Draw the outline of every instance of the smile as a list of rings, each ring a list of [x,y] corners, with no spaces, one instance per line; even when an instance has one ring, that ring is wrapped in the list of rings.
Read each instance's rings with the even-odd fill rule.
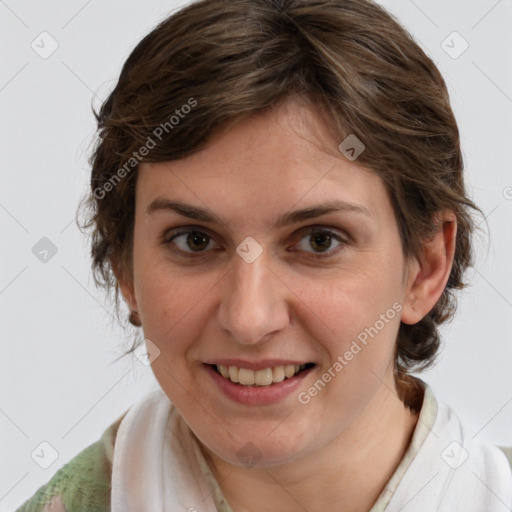
[[[216,371],[226,379],[243,386],[270,386],[273,384],[280,383],[286,379],[290,379],[300,372],[314,366],[314,362],[300,365],[282,365],[264,369],[256,370],[234,366],[216,365],[212,365]]]

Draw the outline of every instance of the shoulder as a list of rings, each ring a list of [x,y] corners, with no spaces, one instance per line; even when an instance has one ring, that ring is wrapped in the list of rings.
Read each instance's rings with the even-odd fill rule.
[[[447,403],[437,400],[431,387],[424,381],[414,376],[414,381],[424,389],[423,400],[417,400],[422,405],[417,430],[431,431],[440,414],[444,419],[440,420],[446,425],[449,421],[454,421],[453,418],[456,418],[456,431],[465,426],[451,407]],[[512,447],[500,446],[496,444],[488,442],[481,442],[479,445],[485,448],[485,453],[490,454],[498,455],[495,461],[500,460],[499,467],[506,470],[508,464],[512,476]]]
[[[111,477],[114,446],[117,432],[120,424],[126,412],[106,429],[99,440],[84,449],[63,467],[56,472],[49,482],[38,489],[36,493],[15,511],[17,512],[108,512],[110,508]]]

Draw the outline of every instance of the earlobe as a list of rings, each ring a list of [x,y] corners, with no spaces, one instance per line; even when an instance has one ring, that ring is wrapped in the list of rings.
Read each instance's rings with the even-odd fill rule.
[[[124,281],[119,282],[119,287],[124,298],[130,310],[129,318],[129,322],[133,325],[141,328],[142,324],[138,310],[137,302],[134,295],[133,290],[133,286],[130,284],[128,284]]]
[[[119,284],[120,289],[123,296],[127,304],[131,311],[138,311],[138,308],[137,303],[134,296],[132,287],[123,282]]]
[[[422,251],[419,257],[410,262],[401,319],[406,324],[416,324],[432,310],[444,291],[449,278],[452,267],[456,244],[457,222],[455,214],[451,212],[441,212],[436,219],[438,228],[435,234],[424,243]]]
[[[405,290],[405,297],[402,305],[401,320],[403,323],[410,324],[414,324],[421,320],[422,317],[418,315],[416,304],[415,288],[414,285],[421,270],[420,264],[417,258],[412,258],[409,262],[408,267],[407,278]]]

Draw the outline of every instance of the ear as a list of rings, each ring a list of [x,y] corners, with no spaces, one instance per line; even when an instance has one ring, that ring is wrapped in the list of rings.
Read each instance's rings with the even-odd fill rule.
[[[132,310],[139,311],[135,297],[133,283],[133,275],[130,269],[127,270],[116,254],[112,258],[112,268],[122,294],[131,312]]]
[[[415,324],[432,310],[445,289],[452,267],[456,244],[457,222],[455,214],[451,212],[439,212],[435,219],[437,230],[433,236],[424,242],[421,254],[410,262],[401,319],[406,324]]]

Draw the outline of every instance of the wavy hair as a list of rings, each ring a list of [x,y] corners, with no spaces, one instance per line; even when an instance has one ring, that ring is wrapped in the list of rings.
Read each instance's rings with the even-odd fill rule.
[[[78,207],[85,216],[80,229],[90,232],[93,275],[96,284],[109,292],[114,288],[116,309],[119,313],[119,276],[130,276],[138,163],[180,159],[204,148],[210,137],[223,126],[272,108],[291,95],[302,97],[322,113],[341,141],[353,133],[367,146],[356,162],[378,174],[386,185],[395,213],[406,257],[418,256],[424,242],[433,234],[433,220],[438,211],[454,211],[458,226],[454,261],[446,288],[434,308],[417,325],[400,324],[396,345],[395,380],[405,390],[409,372],[420,371],[432,365],[441,343],[438,326],[452,317],[456,307],[455,291],[464,287],[463,276],[473,257],[471,238],[474,227],[471,211],[480,211],[466,194],[458,127],[451,108],[447,88],[438,68],[394,17],[383,8],[369,0],[199,0],[170,15],[141,40],[126,60],[114,89],[96,114],[97,138],[91,157],[91,190]],[[141,326],[132,314],[129,323]]]

